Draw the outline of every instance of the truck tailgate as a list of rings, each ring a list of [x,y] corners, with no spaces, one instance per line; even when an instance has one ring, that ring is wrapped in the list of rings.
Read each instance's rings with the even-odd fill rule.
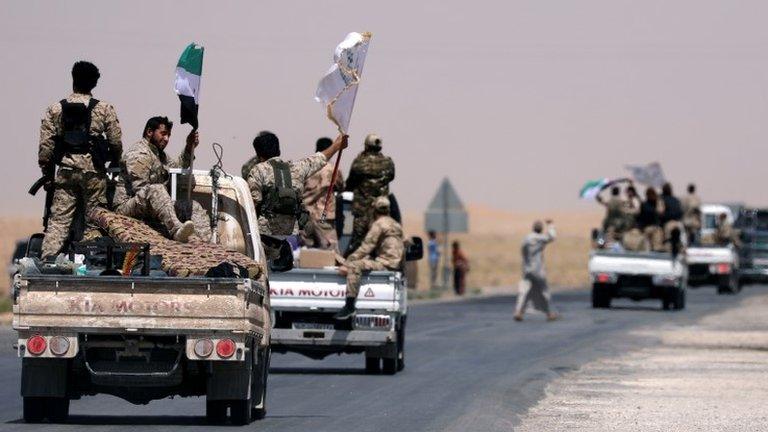
[[[34,275],[23,278],[14,310],[13,326],[17,329],[40,328],[62,328],[81,331],[147,330],[176,333],[180,330],[222,330],[252,332],[264,327],[266,320],[264,309],[258,306],[264,302],[265,291],[262,285],[249,279],[217,278],[125,277],[116,276],[86,277],[63,275]]]
[[[295,269],[287,272],[270,274],[270,299],[272,308],[283,310],[299,309],[322,310],[332,310],[339,309],[344,305],[346,293],[346,278],[339,275],[335,269]],[[374,271],[362,276],[361,286],[356,305],[358,309],[370,309],[394,311],[399,309],[398,303],[404,300],[404,295],[399,291],[401,275],[397,272],[387,271]]]

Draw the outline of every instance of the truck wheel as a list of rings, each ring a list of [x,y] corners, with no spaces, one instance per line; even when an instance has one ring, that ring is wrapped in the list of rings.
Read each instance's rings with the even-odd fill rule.
[[[39,423],[45,418],[46,404],[46,398],[40,397],[23,397],[23,418],[26,423]]]
[[[47,401],[48,417],[51,423],[62,423],[67,421],[69,415],[70,401],[68,398],[51,397]]]
[[[230,401],[230,411],[231,421],[233,425],[241,426],[250,424],[252,420],[251,416],[252,412],[252,398],[242,399]]]
[[[227,414],[227,405],[226,401],[218,400],[206,400],[206,418],[207,422],[211,424],[218,425],[225,423]]]
[[[382,358],[383,367],[382,369],[384,374],[389,375],[394,375],[397,371],[398,360],[396,356],[395,358]]]
[[[260,420],[266,417],[267,382],[271,355],[271,351],[268,348],[264,353],[262,358],[261,379],[257,383],[255,394],[260,394],[260,401],[252,409],[251,416],[253,420]]]
[[[402,371],[405,367],[405,319],[402,319],[400,327],[397,332],[397,372]]]
[[[593,284],[591,296],[592,296],[592,304],[593,308],[610,308],[611,300],[610,294],[607,290],[606,286],[599,284]]]
[[[378,374],[380,371],[380,367],[381,359],[378,357],[365,357],[365,372],[368,374]]]

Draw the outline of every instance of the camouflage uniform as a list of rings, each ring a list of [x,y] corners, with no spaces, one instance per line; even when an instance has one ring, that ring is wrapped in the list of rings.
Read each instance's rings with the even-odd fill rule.
[[[174,203],[167,189],[169,178],[168,168],[188,168],[191,163],[190,153],[184,151],[176,161],[168,160],[166,153],[144,138],[133,145],[125,154],[121,161],[122,174],[116,189],[114,200],[115,211],[119,214],[145,220],[154,220],[159,221],[172,237],[181,224],[175,212]],[[193,213],[205,213],[204,209],[197,203],[193,201]]]
[[[361,244],[347,259],[346,266],[348,270],[347,277],[347,297],[357,297],[363,272],[377,270],[396,270],[400,268],[404,255],[404,246],[402,226],[389,216],[380,216],[372,224]]]
[[[273,166],[268,162],[272,160],[283,162],[279,157],[275,157],[261,163],[256,164],[247,175],[247,180],[258,215],[259,230],[261,234],[276,236],[285,236],[298,234],[297,220],[295,216],[263,214],[259,211],[263,198],[270,189],[275,188],[275,178]],[[324,167],[328,163],[324,153],[319,152],[308,157],[295,161],[289,162],[291,177],[291,183],[300,201],[303,194],[304,185],[308,178]]]
[[[322,215],[328,190],[333,180],[332,177],[334,168],[333,164],[326,164],[321,170],[308,178],[304,186],[304,192],[302,198],[304,205],[310,216],[309,221],[301,232],[301,236],[304,246],[338,250],[338,239],[335,227],[336,203],[333,195],[329,201],[325,220],[322,222]],[[337,172],[334,191],[343,191],[344,183],[341,172]]]
[[[688,194],[682,199],[683,219],[683,224],[686,230],[690,242],[694,242],[697,234],[701,228],[701,217],[700,208],[702,203],[699,197],[695,194]]]
[[[74,219],[76,205],[78,197],[83,197],[85,204],[85,213],[98,206],[106,206],[106,175],[96,169],[90,154],[64,154],[55,178],[55,189],[49,222],[42,248],[43,257],[52,256],[60,251],[69,234],[70,227]],[[100,101],[93,109],[91,115],[90,134],[105,136],[114,154],[119,156],[122,152],[122,136],[119,122],[114,107],[107,103]],[[41,168],[49,164],[54,157],[55,138],[61,134],[61,104],[57,102],[48,107],[42,120],[40,135],[38,161]],[[88,105],[92,96],[88,94],[72,93],[66,100],[72,103],[81,103]],[[94,231],[95,227],[89,224],[89,228]]]
[[[376,198],[389,195],[389,184],[395,177],[395,166],[391,158],[382,154],[380,146],[371,145],[373,140],[378,140],[378,137],[369,135],[366,139],[366,149],[356,157],[352,164],[349,177],[347,181],[346,190],[354,192],[352,207],[352,213],[354,217],[353,226],[353,232],[348,251],[354,251],[360,244],[365,236],[373,216],[372,205]]]
[[[259,163],[258,160],[258,156],[253,156],[255,157],[250,158],[247,162],[242,165],[241,171],[242,177],[243,179],[247,179],[249,173],[250,173],[254,166],[255,166]]]

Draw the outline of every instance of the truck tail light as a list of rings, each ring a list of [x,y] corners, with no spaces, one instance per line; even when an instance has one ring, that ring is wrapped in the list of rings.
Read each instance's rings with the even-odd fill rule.
[[[356,327],[361,328],[390,328],[391,319],[389,315],[366,315],[362,314],[355,316],[355,323]]]
[[[199,357],[207,357],[211,355],[213,351],[214,346],[213,342],[209,339],[200,339],[195,343],[194,348],[194,353]]]
[[[69,350],[70,344],[69,340],[65,337],[59,336],[53,336],[50,341],[50,349],[53,354],[59,356],[66,354]]]
[[[726,263],[717,263],[719,264],[714,264],[710,266],[710,272],[716,274],[727,274],[731,272],[730,264]]]
[[[618,275],[614,273],[601,272],[593,274],[594,281],[598,283],[608,284],[612,284],[618,282]]]
[[[233,356],[235,352],[236,345],[232,339],[222,339],[217,342],[216,347],[216,351],[218,356],[222,358],[228,358]]]
[[[46,339],[40,335],[35,335],[27,339],[27,349],[29,353],[36,356],[41,355],[45,351],[47,346]]]

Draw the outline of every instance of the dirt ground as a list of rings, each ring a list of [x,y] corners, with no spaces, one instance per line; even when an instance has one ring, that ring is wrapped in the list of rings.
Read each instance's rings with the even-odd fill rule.
[[[533,221],[538,219],[549,218],[553,219],[558,233],[558,239],[546,249],[545,257],[550,283],[555,289],[585,286],[588,282],[587,264],[590,245],[590,230],[599,225],[602,215],[598,212],[573,212],[559,211],[544,213],[502,211],[481,206],[468,206],[470,233],[451,235],[449,241],[458,240],[470,261],[471,270],[468,275],[467,285],[469,289],[481,287],[515,286],[520,279],[521,261],[520,247],[523,237],[530,232]],[[424,239],[426,248],[426,234],[424,230],[423,214],[405,214],[403,224],[406,235],[418,235]],[[429,287],[429,269],[425,251],[425,259],[419,262],[418,272],[419,277],[418,289],[423,290]]]

